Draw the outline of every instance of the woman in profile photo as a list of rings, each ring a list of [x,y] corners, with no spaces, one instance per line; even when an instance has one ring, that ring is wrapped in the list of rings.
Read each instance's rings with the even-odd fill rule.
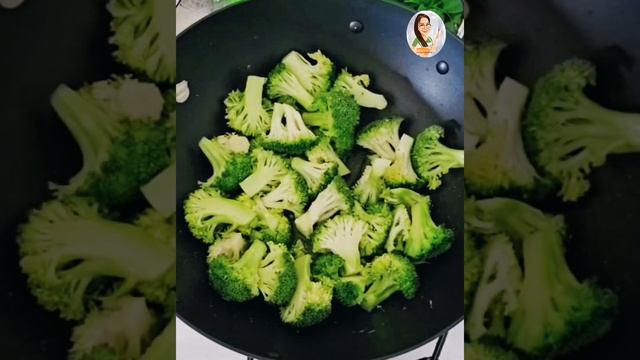
[[[427,14],[418,14],[414,22],[414,33],[416,37],[412,43],[412,48],[416,54],[423,57],[427,57],[429,53],[434,51],[440,37],[441,30],[439,28],[435,41],[430,35],[432,27],[431,24],[431,20]]]

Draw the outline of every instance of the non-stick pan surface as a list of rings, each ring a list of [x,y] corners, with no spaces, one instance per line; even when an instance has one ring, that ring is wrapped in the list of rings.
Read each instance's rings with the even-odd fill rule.
[[[309,51],[320,49],[341,66],[348,65],[351,73],[367,73],[372,76],[373,90],[386,94],[390,104],[383,112],[363,111],[362,123],[393,114],[405,117],[404,131],[414,135],[430,124],[444,122],[448,134],[446,143],[459,148],[463,145],[460,126],[463,116],[463,51],[461,42],[449,34],[444,48],[435,58],[423,59],[413,54],[406,43],[405,30],[413,12],[393,4],[380,1],[350,0],[308,1],[264,0],[241,4],[217,13],[187,30],[178,40],[178,81],[188,80],[192,95],[188,102],[178,107],[178,202],[182,203],[189,192],[210,175],[210,166],[197,148],[199,137],[226,133],[223,100],[230,90],[243,87],[246,76],[254,74],[266,76],[271,68],[290,50]],[[381,358],[407,351],[433,338],[460,320],[463,313],[463,243],[463,172],[454,171],[445,178],[443,187],[432,194],[435,219],[456,230],[456,243],[450,251],[430,263],[419,266],[421,288],[415,299],[408,301],[396,295],[383,304],[385,309],[367,313],[359,309],[346,309],[336,305],[330,318],[318,326],[301,330],[291,328],[280,323],[277,309],[257,300],[242,304],[223,302],[209,286],[206,264],[206,246],[190,236],[179,211],[177,256],[178,314],[186,322],[209,338],[235,350],[260,358],[305,359],[366,359]],[[356,177],[364,163],[364,153],[356,151],[347,161]],[[449,72],[441,76],[436,70],[436,63],[441,60],[448,62]],[[363,24],[363,32],[350,32],[349,23],[355,20]]]

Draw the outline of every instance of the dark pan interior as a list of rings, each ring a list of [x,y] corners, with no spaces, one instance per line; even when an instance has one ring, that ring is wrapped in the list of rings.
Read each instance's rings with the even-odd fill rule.
[[[568,0],[532,1],[487,0],[483,1],[471,1],[471,14],[465,28],[468,38],[493,36],[504,40],[511,45],[501,59],[500,73],[508,75],[530,86],[553,65],[576,55],[593,61],[597,67],[597,86],[587,90],[588,95],[606,107],[623,111],[640,112],[640,51],[638,47],[637,16],[640,10],[640,2],[628,0],[611,2],[591,0],[578,2]],[[555,200],[538,204],[549,212],[565,214],[571,236],[567,243],[567,251],[570,264],[580,278],[595,276],[604,286],[612,288],[620,297],[620,313],[610,333],[602,339],[570,357],[577,359],[604,358],[620,358],[614,355],[636,353],[635,339],[638,320],[637,302],[640,297],[638,282],[640,275],[636,254],[640,251],[640,230],[636,224],[640,214],[640,189],[638,185],[640,178],[640,155],[632,154],[609,157],[605,166],[594,170],[590,176],[591,189],[586,196],[574,204],[561,204]]]
[[[227,132],[222,101],[230,90],[243,87],[246,75],[254,74],[265,75],[289,50],[308,51],[320,49],[341,66],[348,65],[351,73],[371,73],[374,90],[386,94],[391,105],[383,112],[363,111],[362,123],[387,115],[396,114],[407,118],[404,131],[414,135],[429,124],[445,121],[448,145],[461,147],[463,72],[462,44],[450,35],[442,52],[432,59],[423,59],[414,55],[405,43],[405,30],[412,13],[404,8],[383,1],[295,1],[276,0],[245,3],[215,14],[186,31],[178,40],[178,81],[188,80],[191,92],[188,102],[178,107],[178,203],[182,203],[188,193],[210,175],[210,166],[198,150],[197,143],[200,137]],[[460,170],[446,176],[443,187],[432,194],[436,219],[455,229],[457,242],[449,252],[428,264],[420,265],[421,289],[415,299],[409,302],[396,295],[384,304],[384,310],[367,313],[359,309],[346,309],[336,306],[330,318],[322,324],[308,329],[298,330],[283,325],[278,318],[278,310],[258,300],[239,305],[222,301],[209,286],[205,262],[206,246],[190,236],[180,213],[177,238],[178,313],[181,318],[206,336],[230,348],[261,358],[306,359],[373,359],[404,352],[433,338],[460,320],[463,313],[462,284],[463,177]],[[360,172],[365,154],[355,150],[348,163],[356,175]],[[447,60],[450,70],[445,76],[436,73],[435,66],[438,60]],[[365,30],[358,34],[349,32],[349,22],[359,19]]]

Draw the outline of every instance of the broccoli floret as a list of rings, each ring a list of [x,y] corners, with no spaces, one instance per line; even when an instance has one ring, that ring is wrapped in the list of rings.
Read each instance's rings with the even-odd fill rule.
[[[226,113],[225,117],[228,121],[228,126],[247,136],[257,136],[266,133],[270,126],[272,105],[268,100],[262,98],[263,89],[266,79],[262,77],[254,76],[248,76],[246,82],[244,92],[237,90],[230,92],[224,102],[226,109]]]
[[[467,165],[465,169],[465,184],[469,192],[483,196],[491,196],[499,194],[507,194],[524,198],[538,197],[544,194],[548,186],[529,161],[525,152],[520,129],[520,119],[527,97],[528,89],[511,79],[507,77],[500,87],[495,99],[491,112],[487,115],[485,131],[476,133],[478,141],[475,146],[466,148]]]
[[[506,334],[505,317],[512,315],[517,305],[517,297],[522,281],[522,272],[512,244],[509,238],[502,233],[488,238],[483,252],[484,263],[481,277],[469,312],[466,330],[472,342],[477,340],[486,334],[503,338]]]
[[[291,155],[299,155],[303,154],[309,149],[316,144],[318,139],[314,133],[307,128],[299,112],[293,107],[287,104],[275,103],[273,109],[273,114],[269,131],[264,137],[260,139],[260,145],[266,149],[279,153]]]
[[[326,91],[329,87],[334,73],[334,66],[331,60],[324,55],[320,50],[306,55],[317,62],[313,65],[302,55],[296,51],[292,51],[283,58],[282,62],[291,73],[298,79],[301,84],[309,93],[314,98],[319,94]]]
[[[171,91],[167,92],[165,98],[156,84],[148,82],[142,82],[129,76],[121,77],[114,76],[110,79],[95,82],[85,86],[78,91],[84,98],[93,102],[101,108],[105,114],[115,120],[125,120],[129,119],[134,120],[155,121],[168,116],[171,111],[171,101],[175,102],[175,98],[171,100]]]
[[[82,319],[86,314],[86,309],[100,299],[106,300],[115,299],[127,294],[142,282],[153,281],[162,277],[175,262],[175,250],[160,239],[155,238],[155,234],[139,226],[111,221],[102,218],[95,207],[85,199],[77,198],[68,198],[64,200],[55,200],[45,203],[42,207],[31,212],[27,222],[21,226],[18,239],[21,258],[20,265],[22,270],[27,276],[30,289],[42,306],[51,311],[59,311],[62,318],[72,320]]]
[[[291,242],[293,235],[293,228],[289,219],[279,210],[273,210],[267,209],[260,198],[251,199],[248,195],[244,194],[237,198],[242,203],[256,212],[257,216],[254,221],[246,226],[239,228],[240,231],[255,240],[259,240],[265,242],[272,242],[288,246]]]
[[[331,139],[337,153],[342,156],[353,148],[354,142],[355,129],[358,124],[360,116],[360,109],[353,97],[346,92],[339,90],[333,90],[330,92],[322,95],[317,102],[317,112],[309,112],[303,114],[304,122],[308,125],[320,128],[325,135]]]
[[[69,359],[74,360],[97,359],[139,359],[143,349],[155,323],[156,319],[147,306],[143,297],[124,297],[113,301],[106,302],[102,310],[93,310],[82,323],[74,328],[71,338],[73,345],[70,351]]]
[[[311,255],[303,255],[295,260],[295,265],[297,280],[296,288],[293,297],[287,306],[281,309],[281,320],[285,323],[298,327],[306,327],[317,324],[327,318],[331,312],[332,292],[332,287],[328,284],[321,282],[315,282],[311,280],[310,267],[311,259]]]
[[[414,297],[417,291],[419,284],[418,276],[414,265],[407,259],[402,256],[394,254],[383,254],[373,260],[370,266],[370,271],[369,275],[372,283],[366,291],[360,304],[362,308],[367,311],[371,311],[379,304],[398,291],[402,293],[406,299],[410,299]]]
[[[286,210],[292,213],[296,216],[300,216],[304,212],[308,199],[308,191],[306,183],[302,177],[297,173],[291,170],[288,175],[284,176],[277,187],[262,197],[261,200],[264,206],[269,209]]]
[[[200,188],[191,193],[184,204],[185,218],[192,234],[197,238],[207,243],[212,243],[215,236],[215,232],[221,224],[230,224],[232,228],[249,224],[257,216],[255,211],[236,200],[226,198],[212,188]]]
[[[229,133],[215,137],[215,140],[224,148],[230,153],[239,154],[245,154],[249,152],[250,148],[250,142],[247,137],[239,135],[235,133]]]
[[[481,343],[472,342],[474,343],[464,343],[464,356],[466,360],[518,360],[519,358],[516,354],[509,350],[503,348],[496,345],[492,345]]]
[[[211,164],[213,173],[204,184],[205,186],[212,185],[216,187],[225,194],[232,194],[238,191],[240,183],[252,173],[253,167],[253,159],[247,155],[248,147],[245,150],[244,141],[248,142],[246,138],[242,137],[245,140],[234,140],[230,143],[228,135],[227,136],[209,139],[202,137],[199,142],[199,147]],[[229,147],[224,147],[225,143]],[[237,145],[238,143],[243,145]]]
[[[362,274],[343,277],[337,280],[334,285],[334,298],[341,304],[348,307],[359,305],[364,297],[365,289],[371,281],[367,269],[364,270]]]
[[[552,70],[537,81],[524,124],[524,132],[526,141],[534,162],[555,182],[560,185],[559,194],[564,201],[576,201],[591,187],[587,177],[592,168],[601,166],[605,163],[607,155],[636,152],[640,151],[640,114],[616,111],[608,109],[588,98],[583,91],[586,85],[595,85],[596,77],[595,67],[587,61],[579,59],[572,59],[555,66]]]
[[[367,125],[359,134],[357,140],[358,145],[372,151],[377,155],[382,158],[393,161],[396,156],[396,149],[398,149],[400,138],[399,132],[403,119],[398,117],[377,120]]]
[[[403,134],[396,149],[395,156],[390,166],[385,171],[383,176],[387,185],[394,187],[418,187],[420,180],[414,170],[411,161],[411,152],[414,141],[412,137],[406,134]]]
[[[355,203],[353,212],[354,216],[367,223],[367,230],[359,244],[360,254],[364,257],[370,256],[379,252],[385,244],[390,229],[393,221],[393,214],[390,209],[386,204],[376,204],[371,206],[365,211],[359,203]]]
[[[350,93],[355,99],[360,106],[381,110],[387,107],[387,102],[384,96],[379,94],[374,93],[367,89],[370,83],[370,79],[369,75],[365,74],[355,76],[349,73],[347,69],[343,69],[337,78],[334,84],[334,89],[342,89]]]
[[[240,187],[248,196],[252,197],[262,191],[269,191],[276,187],[284,176],[290,173],[290,168],[288,162],[283,158],[267,150],[256,148],[251,153],[254,163],[254,169],[253,173],[240,183]]]
[[[308,238],[311,234],[316,223],[324,221],[341,211],[348,211],[352,208],[353,201],[350,190],[344,180],[338,176],[322,191],[318,195],[308,208],[307,212],[295,219],[295,225],[301,234]]]
[[[207,259],[210,261],[220,256],[226,256],[230,261],[234,262],[238,260],[245,249],[247,245],[247,241],[243,237],[241,233],[233,231],[233,232],[224,233],[210,246],[209,246]]]
[[[385,172],[391,164],[391,161],[386,159],[375,157],[371,162],[371,164],[366,166],[361,176],[356,183],[353,190],[354,194],[360,203],[366,205],[376,203],[379,199],[381,192],[386,188],[383,176]]]
[[[283,103],[293,105],[293,100],[303,106],[306,110],[310,111],[315,110],[314,96],[310,93],[296,76],[289,70],[285,64],[280,63],[268,74],[267,93],[269,97]]]
[[[392,223],[388,235],[385,246],[387,252],[405,252],[405,246],[409,239],[411,227],[411,218],[409,217],[409,213],[407,209],[404,205],[397,205],[394,210]]]
[[[236,262],[223,255],[208,260],[210,281],[213,287],[222,298],[227,301],[243,302],[258,296],[259,292],[259,271],[263,259],[267,253],[267,247],[262,241],[254,240],[250,246]]]
[[[465,211],[465,222],[470,225],[481,224],[476,228],[482,231],[501,231],[521,244],[524,274],[520,291],[517,297],[517,306],[512,315],[507,330],[506,341],[514,347],[536,357],[549,357],[570,351],[598,338],[608,331],[617,308],[617,297],[610,290],[601,288],[592,280],[580,281],[573,275],[564,257],[563,239],[565,235],[565,225],[562,217],[548,215],[520,201],[503,198],[493,198],[475,202],[475,219],[468,219]]]
[[[345,275],[353,275],[359,273],[362,269],[362,265],[360,259],[359,245],[368,229],[367,223],[351,215],[340,215],[323,223],[314,233],[312,238],[313,252],[330,252],[341,257],[345,262],[344,269]]]
[[[338,174],[338,166],[334,163],[330,162],[322,163],[315,163],[296,157],[291,160],[291,167],[301,175],[306,182],[310,195],[313,196],[317,194],[329,184]]]
[[[471,234],[467,231],[465,231],[464,238],[464,298],[465,314],[469,311],[476,288],[481,275],[482,275],[483,261],[482,253],[476,244]]]
[[[411,190],[402,188],[386,190],[382,198],[392,203],[404,205],[410,209],[411,223],[407,240],[404,249],[405,254],[412,259],[419,261],[437,256],[448,250],[451,246],[454,240],[453,231],[441,225],[436,225],[432,218],[430,209],[431,199],[427,196],[423,196]]]
[[[285,245],[272,243],[267,243],[269,250],[267,256],[262,260],[259,271],[259,275],[260,281],[258,287],[266,302],[276,305],[285,305],[290,301],[295,291],[296,285],[296,272],[294,264],[294,260]]]
[[[163,330],[152,342],[143,355],[139,360],[174,360],[176,352],[176,317],[172,316],[170,321]]]
[[[113,17],[110,25],[113,35],[108,42],[117,46],[114,56],[118,61],[158,82],[174,82],[176,77],[176,43],[173,28],[175,20],[174,10],[161,1],[157,0],[150,1],[140,0],[111,0],[107,5],[107,9]]]
[[[464,168],[464,150],[450,148],[442,144],[439,139],[444,136],[444,129],[438,125],[434,125],[427,128],[418,135],[414,144],[411,155],[412,162],[415,169],[422,179],[426,181],[430,190],[435,190],[441,185],[441,176],[448,173],[451,168]]]
[[[341,257],[332,253],[324,253],[319,255],[312,261],[311,272],[312,276],[314,279],[332,282],[338,279],[343,271],[345,262]]]
[[[337,164],[338,168],[338,175],[343,176],[349,174],[350,170],[335,152],[332,146],[328,137],[322,136],[317,144],[312,148],[305,153],[309,161],[316,163],[333,163]]]

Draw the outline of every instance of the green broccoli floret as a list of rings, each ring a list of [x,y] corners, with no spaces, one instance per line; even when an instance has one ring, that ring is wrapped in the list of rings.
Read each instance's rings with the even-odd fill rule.
[[[390,209],[386,204],[375,204],[368,207],[366,212],[359,203],[355,203],[354,208],[353,215],[367,223],[367,229],[359,245],[360,253],[363,257],[371,256],[379,252],[385,244],[393,221],[393,214]]]
[[[192,234],[197,238],[207,243],[212,243],[215,236],[215,233],[219,226],[225,224],[231,225],[232,228],[247,225],[257,216],[255,211],[236,200],[225,198],[218,192],[211,188],[200,188],[191,193],[184,203],[185,218]]]
[[[328,317],[331,312],[332,292],[332,287],[328,284],[321,282],[312,282],[310,273],[311,255],[303,255],[295,260],[295,266],[297,278],[296,288],[293,297],[287,306],[281,309],[281,320],[285,323],[298,327],[306,327],[314,325],[322,321]]]
[[[387,107],[387,102],[384,96],[379,94],[374,93],[367,89],[370,83],[370,79],[369,75],[365,74],[355,76],[349,73],[347,69],[343,69],[337,78],[334,84],[334,89],[342,89],[350,93],[355,99],[360,106],[381,110]]]
[[[442,144],[440,140],[444,135],[444,129],[438,125],[432,125],[419,134],[414,144],[411,155],[412,162],[415,169],[422,179],[426,181],[430,190],[435,190],[441,185],[441,176],[448,173],[451,168],[464,168],[464,150],[450,148]]]
[[[313,60],[317,62],[313,65],[302,55],[296,51],[292,51],[283,58],[282,62],[291,73],[299,80],[301,84],[309,93],[314,98],[318,95],[328,90],[334,73],[334,66],[331,60],[324,55],[320,50],[315,52],[306,54]]]
[[[464,93],[465,107],[465,120],[469,119],[471,122],[465,121],[465,137],[467,131],[471,134],[482,133],[486,132],[486,115],[491,112],[497,96],[497,88],[495,72],[495,68],[500,54],[506,46],[503,42],[495,40],[484,40],[486,41],[475,42],[471,41],[465,42],[464,73],[465,89]],[[467,139],[465,138],[465,150],[467,147]]]
[[[308,238],[311,234],[315,225],[319,222],[325,221],[340,211],[348,211],[352,208],[353,201],[350,190],[344,180],[339,176],[334,178],[332,182],[323,190],[322,190],[308,208],[307,212],[295,219],[295,225],[301,234]]]
[[[402,188],[386,190],[382,198],[392,203],[404,205],[410,209],[411,225],[406,243],[404,247],[404,253],[409,257],[418,261],[434,257],[443,253],[450,248],[454,240],[453,231],[441,225],[436,225],[432,218],[430,209],[431,199],[427,196],[423,196],[411,190]]]
[[[309,161],[316,163],[333,163],[337,164],[338,168],[338,175],[343,176],[349,174],[350,170],[335,152],[332,146],[328,137],[322,136],[317,144],[312,148],[305,153]]]
[[[213,174],[204,183],[205,186],[213,185],[225,194],[232,194],[238,191],[240,183],[252,173],[253,167],[253,159],[247,155],[249,144],[247,139],[236,135],[238,140],[230,140],[230,135],[225,135],[220,137],[209,139],[202,137],[199,142],[199,147],[211,164]]]
[[[244,194],[237,198],[242,203],[256,212],[257,216],[251,223],[246,226],[240,227],[239,230],[244,234],[255,240],[259,240],[265,242],[272,242],[289,246],[293,237],[293,227],[288,217],[283,214],[281,210],[273,210],[267,209],[260,198],[251,199],[248,195]]]
[[[399,132],[403,119],[398,117],[377,120],[367,125],[359,134],[357,140],[358,145],[372,151],[377,155],[382,158],[393,161],[396,157],[396,149],[398,149],[400,141],[400,137]]]
[[[176,317],[172,316],[170,321],[163,330],[152,342],[143,355],[139,360],[174,360],[176,355]]]
[[[385,171],[383,176],[387,184],[392,187],[416,187],[420,184],[420,180],[413,168],[411,160],[411,152],[414,141],[412,137],[404,133],[401,138],[395,153],[395,157],[391,164]]]
[[[309,112],[302,115],[305,123],[311,126],[320,128],[325,135],[331,139],[337,153],[342,156],[352,149],[354,144],[355,129],[359,123],[360,115],[360,109],[354,98],[346,92],[341,90],[333,90],[330,92],[322,95],[317,102],[317,112]]]
[[[269,191],[276,187],[284,176],[290,173],[290,168],[288,162],[283,158],[267,150],[256,148],[251,153],[254,163],[254,169],[253,173],[240,183],[240,187],[248,196],[252,197],[263,191]]]
[[[280,63],[268,74],[267,93],[270,98],[286,104],[293,105],[292,99],[304,107],[307,111],[315,110],[314,96],[310,93],[300,81],[285,64]]]
[[[366,267],[361,274],[339,278],[334,285],[334,297],[341,305],[348,307],[359,305],[363,300],[366,287],[370,284],[371,280]]]
[[[61,84],[52,95],[51,102],[54,108],[77,142],[83,156],[83,165],[79,172],[70,179],[67,185],[55,185],[58,195],[80,194],[93,197],[109,210],[124,207],[142,198],[140,188],[166,167],[170,161],[170,147],[167,141],[167,133],[163,121],[146,121],[127,119],[120,119],[117,115],[104,112],[98,99],[89,97],[88,91],[77,92]]]
[[[576,201],[591,187],[587,177],[592,168],[601,166],[605,163],[607,155],[640,152],[640,114],[616,111],[608,109],[588,98],[583,91],[586,85],[595,85],[596,73],[594,65],[587,61],[579,59],[572,59],[555,66],[552,70],[537,81],[524,124],[524,132],[526,141],[534,162],[556,183],[560,185],[559,194],[564,201]]]
[[[465,230],[464,239],[464,298],[465,314],[467,314],[471,305],[476,288],[482,274],[483,262],[482,252],[477,246],[472,234]]]
[[[322,163],[315,163],[296,157],[291,160],[291,167],[301,175],[306,182],[309,191],[309,195],[313,196],[317,194],[329,184],[338,174],[338,166],[334,163],[330,162]]]
[[[268,100],[262,98],[263,89],[266,79],[262,77],[254,76],[248,76],[246,82],[244,92],[237,90],[230,92],[224,102],[226,109],[226,113],[225,117],[228,121],[228,126],[247,136],[256,136],[264,134],[269,129],[271,122],[271,115],[272,105]]]
[[[294,264],[294,259],[288,250],[285,245],[268,242],[269,254],[262,260],[259,271],[259,275],[260,281],[258,287],[265,301],[271,304],[278,305],[285,305],[290,301],[295,291],[296,285],[296,272]]]
[[[211,246],[209,246],[207,258],[209,262],[218,257],[223,256],[227,257],[230,261],[234,262],[238,260],[247,246],[247,242],[239,232],[232,231],[220,235]]]
[[[124,297],[113,301],[106,302],[102,310],[92,310],[84,321],[75,327],[71,336],[72,346],[69,356],[70,360],[103,359],[139,359],[145,346],[156,320],[153,314],[147,306],[143,297]]]
[[[118,49],[114,52],[114,56],[118,61],[158,82],[175,82],[176,74],[176,43],[173,28],[175,20],[174,10],[161,1],[157,0],[148,1],[142,0],[111,0],[107,5],[107,9],[113,17],[110,25],[113,35],[109,40],[110,43],[116,45]]]
[[[464,343],[464,356],[466,360],[518,360],[519,358],[516,354],[511,351],[495,345],[492,345],[481,343],[472,342],[474,343]]]
[[[311,267],[311,273],[313,278],[319,280],[332,282],[337,280],[341,275],[344,270],[345,261],[339,256],[332,253],[324,253],[318,255],[313,261]]]
[[[506,318],[512,315],[517,305],[517,297],[522,281],[522,272],[512,244],[509,238],[503,234],[498,234],[487,238],[487,243],[483,250],[484,263],[481,277],[467,318],[466,331],[473,342],[486,334],[502,338],[506,336]]]
[[[299,217],[304,211],[308,200],[308,189],[305,181],[299,174],[291,170],[289,173],[282,178],[278,186],[261,198],[263,205],[269,209],[286,210]]]
[[[345,275],[353,275],[359,273],[362,269],[362,265],[360,259],[359,245],[368,229],[367,223],[351,215],[340,215],[323,223],[314,233],[312,238],[313,252],[330,252],[341,257],[345,262],[344,269]]]
[[[390,253],[393,252],[399,252],[404,253],[405,249],[405,246],[409,239],[411,227],[411,220],[407,208],[403,205],[397,205],[393,212],[393,218],[385,246],[386,251]]]
[[[267,247],[262,241],[254,240],[248,248],[236,262],[223,255],[208,260],[209,270],[209,276],[213,287],[218,294],[226,301],[244,302],[258,296],[259,292],[259,281],[260,283],[259,271],[263,259],[267,253]]]
[[[291,155],[299,155],[303,154],[309,149],[316,144],[318,140],[315,134],[307,128],[300,113],[293,107],[287,104],[275,103],[273,109],[273,114],[269,131],[265,136],[260,139],[260,145],[266,149],[279,153]]]
[[[129,293],[140,283],[155,280],[163,277],[175,262],[175,250],[162,239],[155,238],[155,234],[139,226],[106,220],[101,217],[94,205],[82,198],[68,198],[64,200],[55,200],[45,203],[42,207],[31,212],[27,222],[20,227],[18,240],[21,258],[20,265],[22,270],[27,276],[30,289],[42,306],[51,311],[59,311],[62,318],[72,320],[82,319],[86,314],[87,306],[93,306],[99,299],[106,300],[118,298]]]
[[[296,259],[305,255],[311,253],[307,248],[304,241],[298,237],[291,248],[291,252],[294,257]]]
[[[394,254],[383,254],[373,260],[370,266],[370,275],[371,284],[365,293],[360,304],[363,309],[370,312],[378,305],[397,291],[401,292],[405,298],[410,299],[414,297],[417,291],[419,284],[418,276],[414,265],[407,259],[402,256]]]
[[[360,203],[366,205],[376,203],[379,199],[381,193],[386,188],[383,176],[385,172],[391,164],[391,160],[375,157],[371,160],[371,164],[366,166],[361,176],[356,183],[353,190],[354,194]]]
[[[562,217],[548,215],[520,201],[503,198],[493,198],[475,202],[475,219],[468,219],[465,211],[465,222],[484,231],[502,231],[521,245],[524,274],[520,291],[517,297],[517,306],[510,319],[506,337],[507,342],[514,347],[535,357],[550,357],[570,351],[598,338],[608,331],[617,308],[617,298],[610,290],[601,288],[592,280],[580,281],[572,274],[564,256],[563,239],[565,235],[565,225]]]

